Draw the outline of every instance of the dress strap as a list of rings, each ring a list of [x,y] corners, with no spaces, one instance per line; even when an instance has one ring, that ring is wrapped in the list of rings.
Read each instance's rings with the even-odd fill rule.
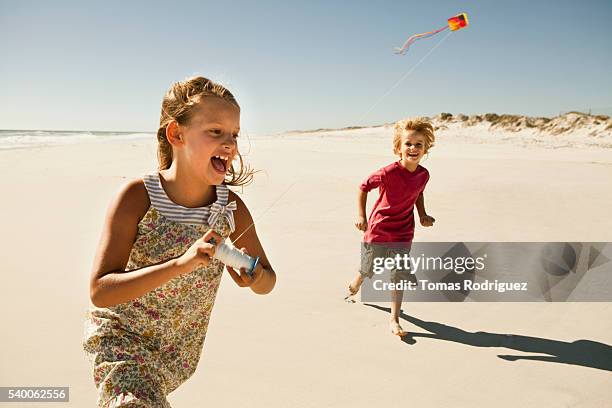
[[[235,222],[233,213],[237,208],[236,202],[234,201],[228,203],[229,197],[229,189],[226,185],[222,184],[216,186],[217,201],[211,205],[209,218],[208,219],[208,225],[214,226],[220,216],[226,217],[230,226],[231,231],[235,232]]]

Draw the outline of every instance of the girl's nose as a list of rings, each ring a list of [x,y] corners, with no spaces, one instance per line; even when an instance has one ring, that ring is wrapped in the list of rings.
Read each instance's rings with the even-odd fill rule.
[[[232,133],[231,132],[227,134],[224,139],[223,142],[224,147],[229,148],[230,148],[236,144],[236,141]]]
[[[229,155],[233,155],[237,149],[237,142],[231,133],[230,133],[229,137],[224,138],[223,142],[222,143],[222,147],[227,154]]]

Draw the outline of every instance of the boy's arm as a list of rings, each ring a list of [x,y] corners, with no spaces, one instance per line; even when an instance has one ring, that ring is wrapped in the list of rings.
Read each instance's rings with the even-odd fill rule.
[[[416,201],[415,205],[420,219],[421,225],[426,227],[428,226],[432,226],[435,221],[435,219],[427,214],[425,209],[425,205],[423,192],[422,191]]]
[[[358,205],[358,215],[357,220],[355,223],[356,228],[361,231],[366,231],[367,229],[366,207],[367,203],[367,198],[368,192],[364,191],[360,188],[359,190],[357,203]]]
[[[367,198],[368,192],[359,189],[358,198],[358,216],[366,218],[366,210]]]
[[[357,221],[354,223],[358,230],[366,232],[368,224],[367,226],[366,208],[368,192],[375,188],[377,188],[384,184],[385,176],[385,170],[382,168],[370,175],[359,187],[358,198],[357,202],[358,206],[358,210]]]
[[[416,201],[415,205],[417,209],[420,218],[421,218],[426,215],[427,215],[425,209],[424,196],[422,191]]]

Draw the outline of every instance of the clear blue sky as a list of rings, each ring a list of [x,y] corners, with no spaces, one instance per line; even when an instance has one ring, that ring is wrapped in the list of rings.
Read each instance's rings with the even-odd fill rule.
[[[436,114],[443,111],[470,113],[498,112],[553,116],[561,111],[591,109],[595,112],[612,114],[612,1],[409,1],[385,2],[363,1],[192,1],[0,1],[0,129],[123,130],[156,130],[161,98],[171,82],[199,73],[226,84],[237,96],[242,108],[242,128],[253,134],[324,127],[337,127],[388,122],[407,116]],[[444,33],[415,43],[405,57],[394,55],[391,50],[411,35],[443,27],[447,18],[460,12],[468,12],[471,26],[451,34],[417,69],[366,116],[368,109],[443,37]]]

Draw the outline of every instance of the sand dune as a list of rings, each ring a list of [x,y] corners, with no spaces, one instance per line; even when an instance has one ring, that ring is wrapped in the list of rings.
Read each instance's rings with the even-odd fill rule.
[[[605,115],[594,115],[578,112],[569,112],[552,118],[520,115],[491,113],[470,115],[461,114],[441,113],[428,119],[433,123],[439,137],[466,140],[473,143],[508,143],[517,145],[534,144],[552,148],[565,147],[612,147],[612,119]],[[388,134],[387,129],[392,128],[393,123],[367,127],[353,126],[340,129],[318,129],[306,131],[294,131],[288,133],[293,135],[324,134],[353,134],[357,132],[366,131],[384,134]]]

